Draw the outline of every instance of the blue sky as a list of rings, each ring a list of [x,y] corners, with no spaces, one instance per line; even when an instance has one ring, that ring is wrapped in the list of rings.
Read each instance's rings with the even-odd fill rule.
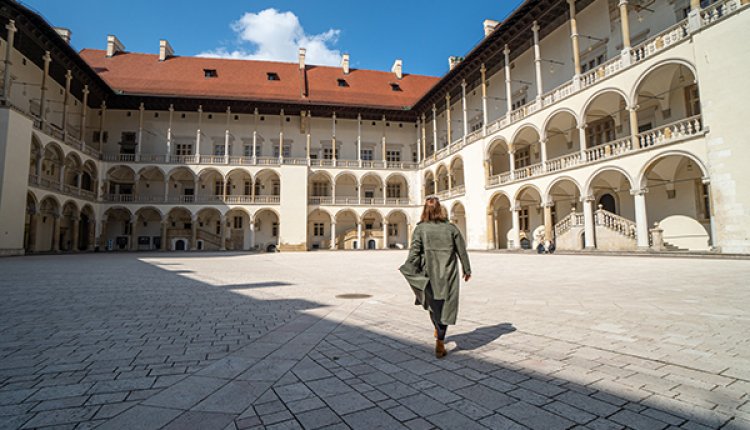
[[[404,59],[404,72],[440,76],[448,70],[447,58],[451,55],[465,55],[483,36],[482,23],[485,18],[500,20],[520,4],[522,0],[473,0],[465,3],[453,1],[391,0],[369,2],[335,0],[315,1],[251,1],[217,0],[211,1],[161,0],[21,0],[24,4],[41,13],[52,25],[70,28],[73,34],[72,45],[78,50],[86,47],[104,49],[107,34],[116,34],[129,51],[158,53],[158,39],[167,38],[178,55],[209,55],[286,60],[296,58],[296,44],[308,44],[308,62],[322,64],[337,62],[342,53],[350,53],[352,67],[388,71],[396,58]]]

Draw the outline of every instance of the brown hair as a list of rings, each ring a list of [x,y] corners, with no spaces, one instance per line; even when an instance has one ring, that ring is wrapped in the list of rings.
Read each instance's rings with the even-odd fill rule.
[[[422,222],[445,222],[447,219],[447,213],[441,205],[438,197],[430,196],[426,198],[420,220]]]

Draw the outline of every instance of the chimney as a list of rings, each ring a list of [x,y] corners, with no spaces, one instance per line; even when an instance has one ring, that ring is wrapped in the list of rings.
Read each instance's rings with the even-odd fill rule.
[[[112,35],[107,35],[107,46],[106,57],[112,57],[120,52],[125,52],[125,47],[119,40],[116,36]]]
[[[159,61],[164,61],[170,57],[174,56],[174,51],[169,42],[162,38],[159,42]]]
[[[395,74],[397,79],[402,79],[403,75],[402,68],[402,60],[400,59],[396,59],[392,67],[391,71]]]
[[[449,64],[449,70],[453,70],[463,59],[463,57],[455,56],[451,56],[448,58]]]
[[[305,69],[305,65],[306,49],[301,47],[298,50],[299,66],[300,70],[304,70]]]
[[[488,19],[487,19],[483,21],[484,35],[486,37],[490,35],[495,29],[499,24],[499,21]]]
[[[54,29],[57,33],[66,43],[70,44],[71,37],[72,33],[70,29],[59,27],[55,27]]]
[[[350,71],[349,63],[350,65],[350,56],[348,53],[344,53],[342,57],[341,64],[342,69],[344,74],[348,75]]]

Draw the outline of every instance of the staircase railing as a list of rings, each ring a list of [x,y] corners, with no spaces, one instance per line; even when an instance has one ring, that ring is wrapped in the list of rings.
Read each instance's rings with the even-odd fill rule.
[[[624,236],[635,240],[636,234],[636,223],[628,219],[605,210],[600,206],[595,215],[595,219],[596,225],[605,227]]]

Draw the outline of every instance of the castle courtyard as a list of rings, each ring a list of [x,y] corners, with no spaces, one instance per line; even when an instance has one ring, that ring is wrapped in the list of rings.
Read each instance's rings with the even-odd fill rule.
[[[750,429],[750,260],[588,255],[544,255],[472,252],[473,279],[462,287],[458,325],[448,328],[448,357],[437,361],[428,314],[413,304],[413,295],[397,269],[407,251],[320,251],[307,253],[110,253],[0,258],[0,428],[199,429],[293,428],[412,429],[663,429]]]

